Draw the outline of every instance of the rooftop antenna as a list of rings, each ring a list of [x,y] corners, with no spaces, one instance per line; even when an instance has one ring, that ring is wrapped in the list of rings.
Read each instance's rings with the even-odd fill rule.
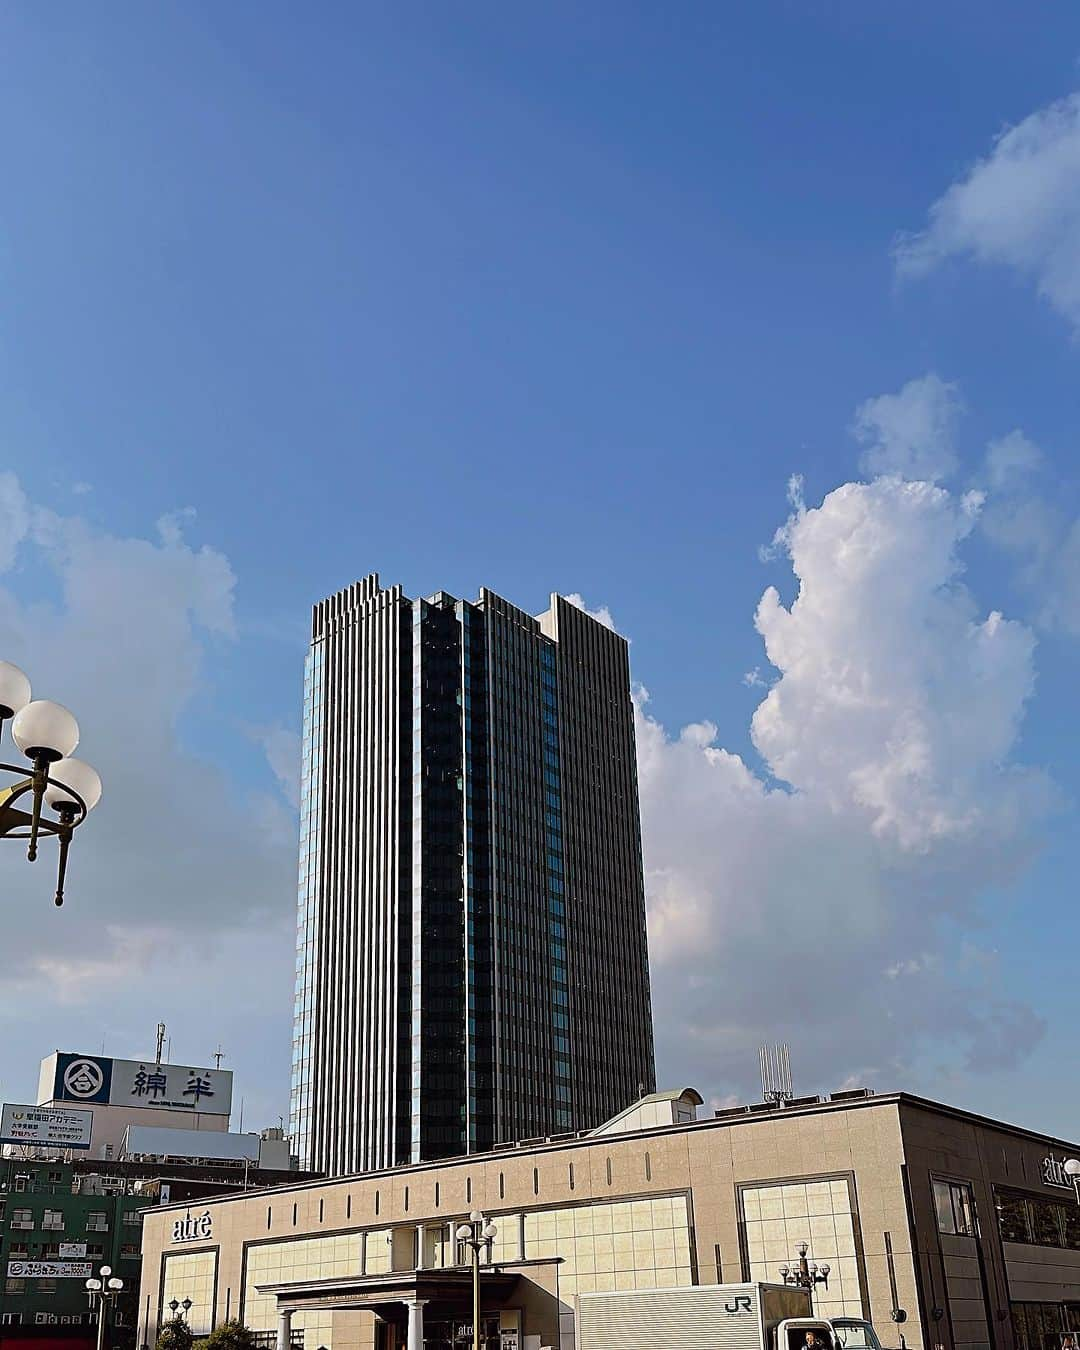
[[[763,1100],[782,1107],[794,1097],[791,1071],[789,1046],[785,1044],[769,1045],[760,1046],[759,1053]]]
[[[214,1053],[213,1057],[215,1060],[216,1068],[220,1070],[221,1061],[224,1056],[223,1050],[219,1042],[219,1047]]]
[[[156,1064],[161,1065],[162,1052],[166,1033],[166,1024],[163,1022],[158,1022],[156,1030]]]

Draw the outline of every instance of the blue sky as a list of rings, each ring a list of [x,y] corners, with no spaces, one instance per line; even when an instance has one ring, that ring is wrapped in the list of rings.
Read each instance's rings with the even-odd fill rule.
[[[1067,252],[1045,245],[1057,222],[1078,220],[1080,158],[1065,157],[1038,202],[1041,222],[1001,243],[978,212],[934,228],[930,209],[1012,128],[1080,88],[1080,16],[1073,5],[934,5],[577,6],[237,4],[4,8],[0,233],[0,470],[14,475],[24,520],[0,584],[0,648],[83,715],[86,758],[111,759],[102,814],[72,860],[89,887],[56,922],[44,877],[4,864],[20,976],[0,1003],[0,1025],[17,1026],[41,981],[64,996],[43,1014],[42,1042],[0,1051],[0,1086],[17,1099],[52,1046],[138,1050],[167,1013],[178,1052],[195,1062],[222,1041],[267,1119],[284,1110],[293,824],[266,749],[289,758],[310,602],[374,569],[415,595],[442,588],[471,597],[483,583],[538,613],[553,589],[608,607],[627,636],[651,718],[669,734],[705,719],[762,784],[788,783],[749,725],[777,671],[765,657],[753,612],[769,584],[789,606],[797,591],[789,547],[759,556],[788,515],[787,479],[801,473],[806,507],[868,474],[852,429],[858,407],[931,374],[954,388],[947,437],[958,467],[940,479],[954,504],[971,488],[989,492],[978,526],[957,534],[956,554],[980,620],[997,609],[1033,635],[1034,692],[1001,705],[1015,732],[1002,762],[1044,770],[1056,793],[1016,835],[1017,870],[971,868],[970,853],[931,856],[924,876],[907,875],[908,941],[889,910],[897,965],[923,949],[925,926],[942,930],[931,982],[989,1001],[1003,990],[1031,1013],[1000,1054],[936,1048],[923,1027],[900,1056],[845,1044],[831,1013],[793,1053],[800,1088],[827,1090],[851,1074],[930,1091],[1068,1134],[1080,1095],[1059,1073],[1072,1048],[1078,632],[1062,596],[1077,594],[1066,537],[1077,512],[1078,322]],[[723,1030],[698,1041],[697,1063],[669,1062],[720,1098],[752,1089],[757,1034],[796,1035],[783,1016],[726,1007],[723,979],[707,998]],[[1042,452],[1039,468],[990,491],[987,446],[1018,428]],[[186,823],[178,866],[160,818],[145,837],[123,819],[131,799],[163,779],[162,811]],[[824,915],[807,930],[823,947],[844,918],[797,885],[797,865],[776,903]],[[154,694],[142,744],[126,744],[124,680]],[[230,994],[229,964],[249,940],[268,974]],[[874,945],[853,999],[896,984]],[[660,802],[646,823],[647,862],[669,848]],[[918,268],[896,263],[897,236],[925,234]],[[990,201],[990,218],[1032,198],[1024,188]],[[930,891],[957,895],[927,917],[918,898]],[[781,1006],[800,947],[777,979]],[[677,953],[658,980],[677,991]],[[791,790],[824,791],[809,769]],[[1055,134],[1036,124],[1035,160]],[[77,965],[94,933],[95,968]]]

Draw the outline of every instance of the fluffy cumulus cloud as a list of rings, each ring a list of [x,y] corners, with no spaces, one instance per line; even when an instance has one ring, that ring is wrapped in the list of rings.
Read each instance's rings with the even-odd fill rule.
[[[245,790],[225,776],[218,761],[185,748],[185,717],[197,699],[208,697],[207,657],[234,632],[235,576],[221,552],[188,542],[193,523],[187,513],[163,517],[150,537],[119,537],[31,504],[10,474],[0,477],[0,656],[26,668],[38,697],[51,697],[75,709],[83,734],[78,753],[96,766],[105,782],[102,803],[73,842],[66,907],[51,906],[55,850],[47,845],[32,867],[14,843],[0,848],[0,891],[4,899],[4,940],[0,945],[0,1029],[9,1048],[0,1071],[11,1087],[27,1074],[27,1063],[57,1044],[92,1050],[127,999],[148,1026],[128,1027],[112,1046],[117,1054],[144,1045],[158,1016],[174,1008],[190,1039],[215,1040],[233,1012],[207,999],[202,972],[219,965],[221,956],[273,930],[287,951],[295,864],[295,818],[268,770],[264,782]],[[54,1026],[39,1045],[17,1036],[31,992],[39,1011],[45,990]],[[265,743],[279,774],[286,779],[287,734],[273,733]],[[181,1053],[193,1058],[211,1053],[213,1044],[187,1043]]]
[[[857,439],[863,444],[862,467],[872,475],[894,474],[913,480],[936,481],[951,475],[957,464],[954,442],[955,424],[963,408],[956,386],[931,373],[907,383],[899,392],[869,399],[857,409],[853,429]]]
[[[615,622],[609,609],[604,605],[594,610],[589,608],[580,594],[573,593],[564,597],[570,604],[574,605],[602,624],[610,629],[615,630]]]
[[[923,276],[950,257],[970,257],[980,262],[1010,266],[1033,280],[1040,294],[1075,326],[1080,326],[1080,94],[1074,94],[1037,111],[998,136],[991,149],[931,207],[926,230],[900,239],[894,256],[901,276]]]
[[[638,700],[638,739],[659,1051],[664,1079],[696,1081],[721,1099],[735,1082],[747,1088],[759,1041],[797,1038],[800,1078],[807,1087],[835,1088],[846,1078],[893,1084],[916,1057],[938,1054],[952,1066],[1000,1067],[1028,1050],[1042,1032],[1038,1015],[995,990],[995,959],[975,942],[983,892],[1006,881],[1032,850],[1053,793],[1040,774],[1014,762],[1014,745],[1033,683],[1033,637],[1027,627],[980,608],[961,578],[960,554],[976,518],[979,498],[956,496],[933,484],[889,477],[832,491],[815,510],[798,502],[779,538],[799,587],[790,605],[770,586],[759,603],[755,621],[776,674],[752,718],[752,739],[763,763],[759,770],[718,744],[716,726],[700,722],[672,735],[650,715],[646,694]]]

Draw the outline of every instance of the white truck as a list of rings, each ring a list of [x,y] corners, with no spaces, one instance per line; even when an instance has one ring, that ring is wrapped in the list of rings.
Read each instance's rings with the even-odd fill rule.
[[[576,1303],[576,1350],[816,1350],[882,1350],[871,1323],[848,1317],[826,1319],[813,1316],[809,1293],[796,1287],[763,1283],[733,1284],[579,1294]]]

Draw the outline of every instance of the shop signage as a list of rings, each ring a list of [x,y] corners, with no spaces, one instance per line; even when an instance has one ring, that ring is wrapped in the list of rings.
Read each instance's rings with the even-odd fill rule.
[[[213,1220],[209,1211],[205,1211],[202,1215],[192,1216],[189,1212],[184,1218],[174,1221],[171,1240],[173,1243],[209,1239],[213,1234]]]
[[[86,1279],[92,1276],[92,1262],[36,1261],[13,1260],[8,1262],[7,1272],[8,1278],[61,1278]]]
[[[500,1334],[500,1350],[519,1350],[518,1329],[503,1329]]]
[[[1073,1180],[1064,1170],[1066,1160],[1064,1157],[1057,1159],[1052,1154],[1042,1159],[1042,1179],[1046,1185],[1074,1191]]]
[[[61,1260],[67,1260],[85,1258],[87,1254],[87,1244],[84,1242],[80,1243],[59,1243],[59,1256]]]
[[[52,1100],[93,1105],[121,1106],[228,1116],[231,1110],[232,1071],[144,1061],[125,1061],[106,1057],[58,1053],[54,1058]]]
[[[90,1110],[33,1106],[5,1103],[0,1112],[0,1143],[69,1149],[90,1149],[93,1114]]]

